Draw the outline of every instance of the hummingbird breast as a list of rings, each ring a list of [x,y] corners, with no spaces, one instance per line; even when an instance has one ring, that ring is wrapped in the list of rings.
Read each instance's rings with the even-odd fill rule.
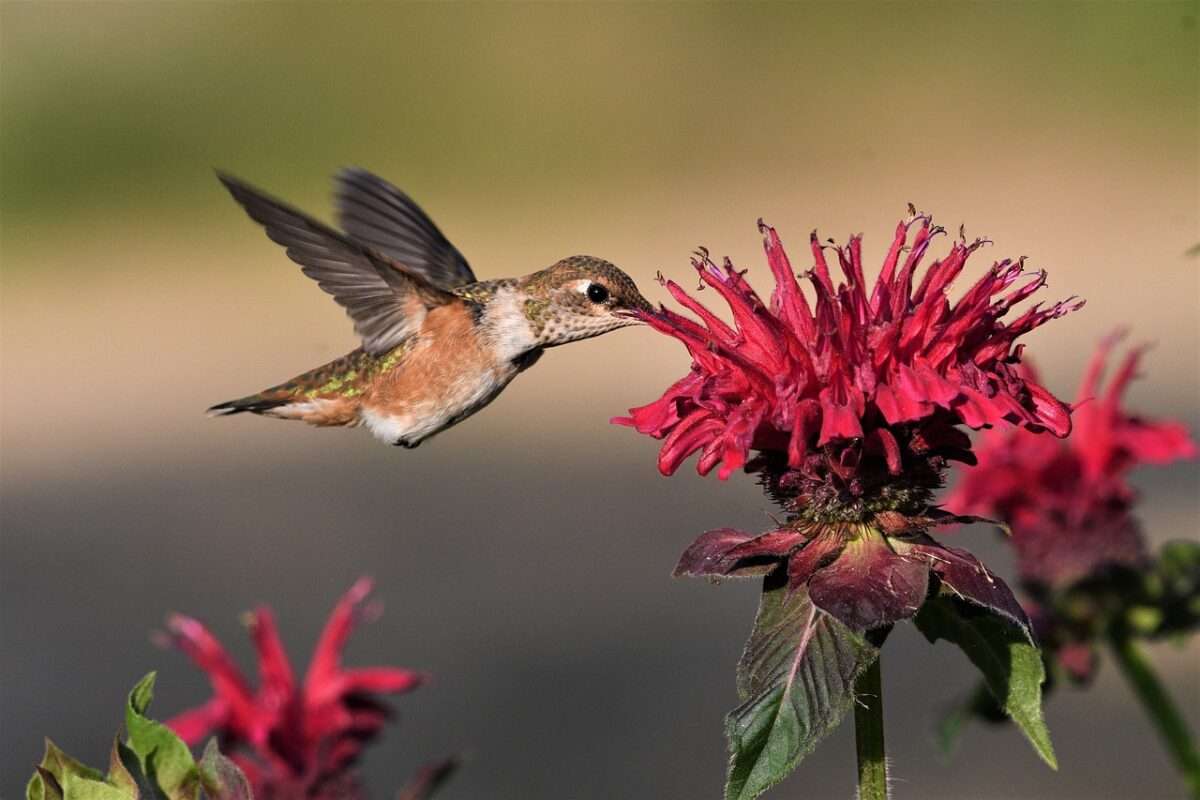
[[[499,359],[481,334],[473,313],[466,303],[452,303],[430,310],[419,334],[409,342],[402,359],[390,369],[382,371],[362,397],[359,413],[361,420],[377,438],[390,443],[411,447],[473,414],[491,402],[519,371],[519,366],[506,359]]]

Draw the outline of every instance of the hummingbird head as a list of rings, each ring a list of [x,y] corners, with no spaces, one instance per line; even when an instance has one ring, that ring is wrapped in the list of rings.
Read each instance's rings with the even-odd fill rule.
[[[590,256],[579,255],[566,258],[547,268],[521,279],[519,286],[526,296],[524,311],[539,341],[540,346],[549,347],[599,335],[615,329],[639,323],[636,313],[653,311],[651,304],[643,297],[630,277],[610,262]]]

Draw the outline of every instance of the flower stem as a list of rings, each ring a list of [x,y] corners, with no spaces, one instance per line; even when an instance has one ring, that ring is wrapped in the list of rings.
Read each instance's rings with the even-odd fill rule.
[[[1176,708],[1165,688],[1158,679],[1139,646],[1131,637],[1117,632],[1109,637],[1112,650],[1124,676],[1132,688],[1166,744],[1177,768],[1183,776],[1192,798],[1200,800],[1200,759],[1185,721]]]
[[[881,661],[877,658],[873,664],[857,678],[854,689],[856,744],[858,767],[858,800],[888,800],[889,795],[884,736]]]

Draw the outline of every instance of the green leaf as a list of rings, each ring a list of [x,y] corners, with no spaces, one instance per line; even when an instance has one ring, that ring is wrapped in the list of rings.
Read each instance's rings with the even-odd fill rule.
[[[152,671],[142,679],[130,693],[126,709],[126,724],[129,748],[137,757],[143,771],[152,785],[156,785],[169,800],[196,800],[199,796],[200,787],[199,774],[191,753],[186,744],[166,726],[144,716],[153,696],[153,689],[156,675]]]
[[[878,656],[878,650],[861,636],[815,606],[804,588],[788,593],[785,576],[766,578],[755,626],[738,667],[738,691],[746,701],[727,716],[726,731],[731,754],[725,792],[726,800],[752,800],[782,780],[815,747],[816,743],[839,723],[853,703],[853,682]]]
[[[253,796],[248,780],[245,775],[235,763],[220,752],[215,737],[208,741],[198,766],[200,778],[206,795],[210,800],[252,800]]]
[[[39,766],[54,776],[57,782],[61,785],[65,776],[71,774],[95,780],[100,780],[104,777],[99,771],[87,766],[68,755],[47,738],[45,741],[43,758]]]
[[[1043,719],[1041,706],[1042,688],[1045,674],[1040,652],[1020,626],[994,612],[942,594],[929,598],[915,618],[916,625],[931,643],[941,638],[957,645],[981,672],[990,691],[1003,710],[1017,724],[1036,751],[1051,768],[1058,769],[1048,729]]]
[[[58,800],[64,796],[68,784],[75,778],[101,782],[104,778],[100,772],[85,765],[68,755],[47,738],[45,742],[44,754],[37,770],[27,786],[26,793],[27,800]]]
[[[61,790],[55,778],[48,770],[39,765],[27,785],[26,794],[27,800],[63,800]]]
[[[96,780],[68,773],[64,778],[62,785],[64,800],[134,800],[137,795],[111,785],[101,780]]]

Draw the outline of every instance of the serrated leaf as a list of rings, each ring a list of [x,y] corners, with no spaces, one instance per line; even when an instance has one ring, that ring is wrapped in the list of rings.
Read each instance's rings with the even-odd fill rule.
[[[156,674],[151,672],[142,679],[130,693],[126,709],[127,745],[137,757],[143,772],[156,787],[171,800],[197,800],[200,788],[199,775],[192,755],[186,744],[166,726],[145,716],[153,695]]]
[[[997,613],[943,594],[930,598],[915,618],[916,625],[931,643],[941,638],[957,645],[981,672],[990,691],[1006,714],[1017,724],[1041,758],[1052,768],[1058,769],[1048,729],[1042,716],[1041,701],[1045,674],[1040,652],[1020,626]]]
[[[773,575],[766,580],[755,625],[738,668],[738,691],[747,700],[727,716],[726,729],[731,754],[725,794],[726,800],[752,800],[782,780],[845,715],[853,703],[853,681],[878,657],[878,650],[864,638],[813,605],[804,588],[788,593],[785,576]]]
[[[208,800],[252,800],[253,796],[249,782],[242,770],[231,760],[220,752],[215,737],[208,741],[198,765],[201,781]]]

